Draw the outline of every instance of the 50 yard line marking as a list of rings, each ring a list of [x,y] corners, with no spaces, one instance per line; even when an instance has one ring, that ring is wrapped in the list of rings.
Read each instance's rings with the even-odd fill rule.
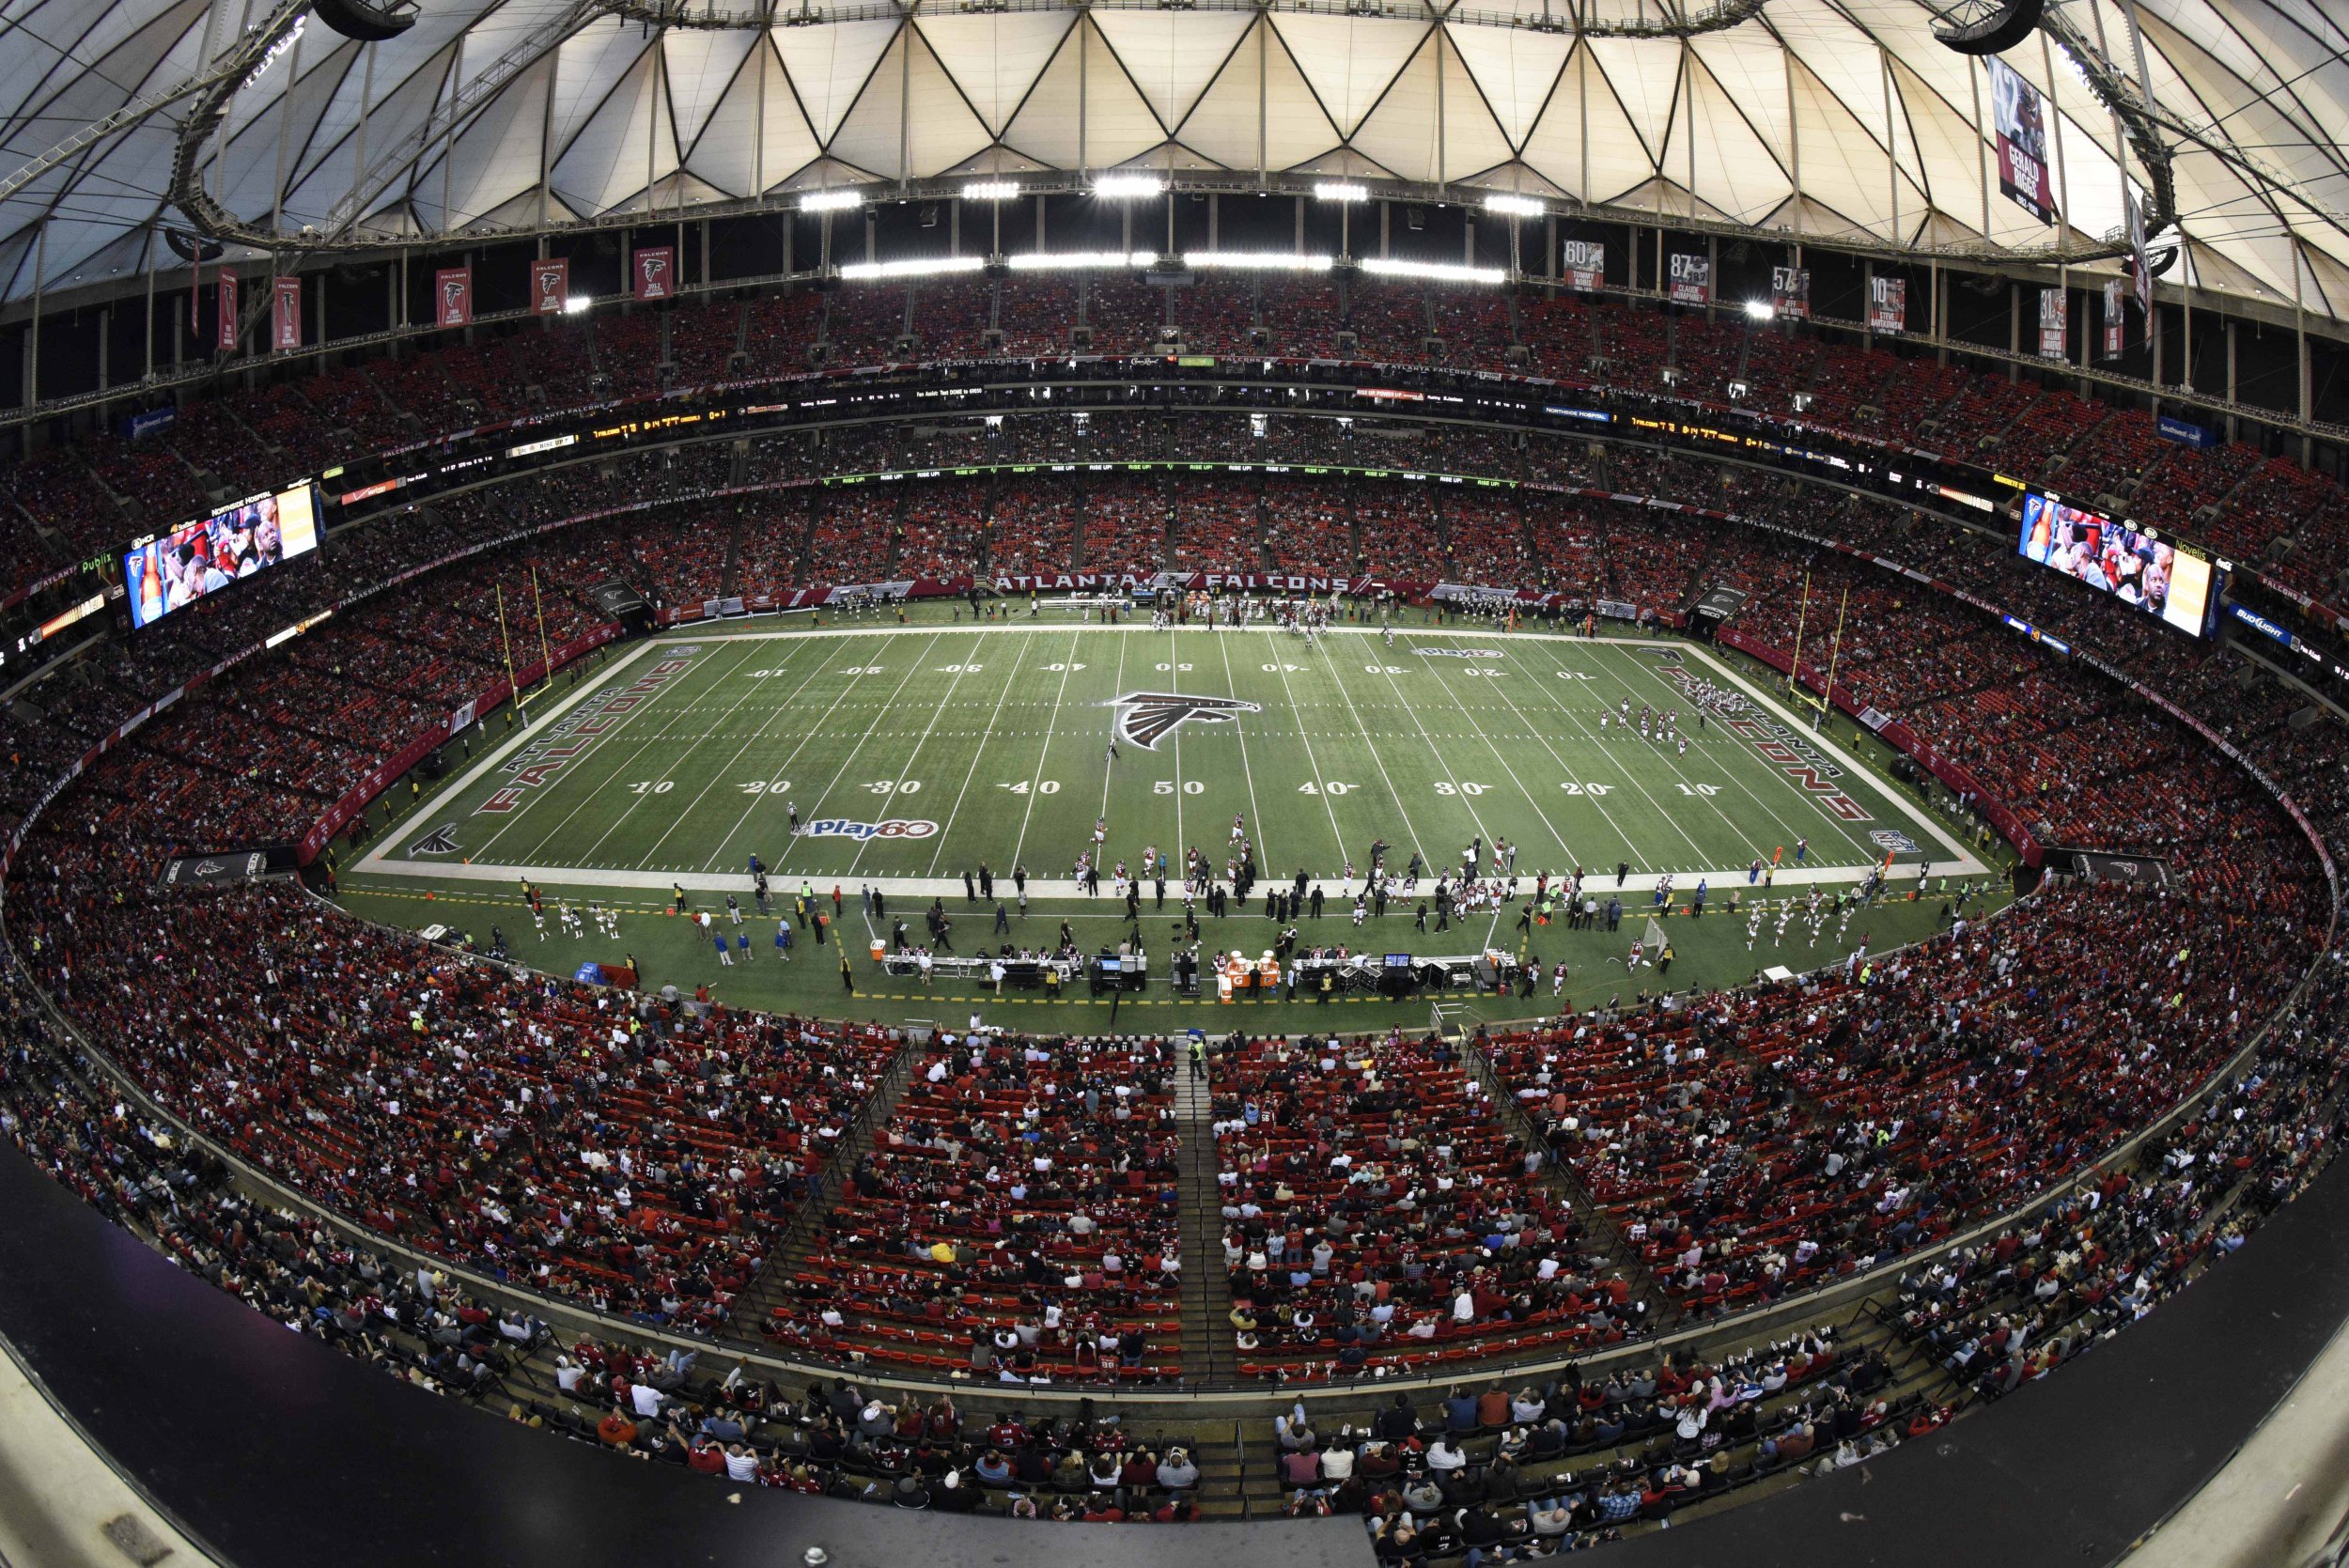
[[[1103,784],[1100,806],[1097,814],[1097,820],[1105,820],[1113,773],[1113,766],[1108,749],[1114,744],[1116,718],[1113,710],[1112,720],[1112,739],[1105,747],[1103,761]],[[1128,636],[1121,635],[1118,642],[1118,660],[1112,699],[1123,695],[1123,667]],[[1106,841],[1097,846],[1087,835],[1087,853],[1095,853],[1106,849]]]
[[[1037,639],[1032,635],[1019,640],[1011,672],[989,717],[986,732],[979,737],[964,779],[947,817],[941,828],[931,862],[926,875],[935,876],[946,842],[981,757],[986,754],[996,723],[1010,691],[1018,683],[1019,673],[1026,652]]]
[[[1186,843],[1183,827],[1184,815],[1182,786],[1181,738],[1183,724],[1174,725],[1174,768],[1175,784],[1176,831],[1174,842],[1179,853]],[[1170,691],[1179,694],[1179,678],[1181,664],[1178,656],[1179,644],[1170,626],[1170,654],[1168,664],[1170,678]]]

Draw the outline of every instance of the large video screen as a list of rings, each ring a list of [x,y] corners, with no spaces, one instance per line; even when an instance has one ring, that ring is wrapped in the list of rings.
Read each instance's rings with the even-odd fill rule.
[[[132,547],[124,556],[124,581],[134,630],[234,582],[314,551],[319,546],[315,486],[306,482],[276,492],[249,498],[204,519]]]
[[[2023,501],[2019,553],[2160,618],[2172,627],[2198,636],[2205,633],[2213,591],[2213,567],[2206,557],[2176,547],[2131,525],[2061,503],[2052,497],[2031,491]]]

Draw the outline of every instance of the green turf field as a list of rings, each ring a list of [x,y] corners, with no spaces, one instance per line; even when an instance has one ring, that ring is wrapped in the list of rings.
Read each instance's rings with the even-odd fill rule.
[[[966,902],[962,875],[987,865],[1007,902],[1013,868],[1025,869],[1039,944],[1070,916],[1088,948],[1123,927],[1111,873],[1162,852],[1170,873],[1166,910],[1144,889],[1144,939],[1160,948],[1178,909],[1184,848],[1196,846],[1221,873],[1239,816],[1268,880],[1302,874],[1329,893],[1328,915],[1299,925],[1305,942],[1456,954],[1529,942],[1574,964],[1570,1000],[1602,1001],[1629,936],[1517,930],[1514,908],[1420,936],[1406,900],[1362,932],[1350,929],[1350,898],[1382,837],[1391,866],[1457,867],[1472,840],[1513,845],[1518,878],[1595,867],[1608,893],[1623,862],[1627,926],[1644,923],[1658,874],[1672,875],[1675,908],[1706,879],[1713,915],[1688,929],[1673,985],[1741,979],[1766,962],[1804,969],[1831,955],[1834,922],[1815,947],[1799,921],[1784,951],[1719,914],[1757,857],[1777,863],[1770,899],[1852,886],[1890,851],[1904,898],[1924,861],[1942,884],[1986,871],[1944,824],[1829,737],[1808,731],[1766,691],[1709,652],[1683,644],[1558,638],[1424,625],[1334,629],[1315,647],[1281,631],[1077,625],[1016,620],[813,629],[758,622],[634,644],[577,687],[541,696],[524,727],[476,734],[470,765],[341,868],[346,899],[360,912],[417,926],[438,918],[483,937],[495,920],[524,959],[534,933],[517,897],[521,878],[625,908],[622,940],[659,983],[720,978],[729,1001],[887,1014],[907,987],[871,972],[849,997],[830,952],[776,966],[764,921],[752,966],[719,971],[709,948],[664,913],[679,885],[702,908],[750,895],[749,856],[761,857],[778,892],[845,890],[845,928],[864,964],[860,889],[870,883],[907,916],[944,898],[961,952],[992,936],[993,908]],[[1877,950],[1931,929],[1924,905],[1873,909],[1857,926]],[[1701,680],[1740,694],[1748,712],[1697,723],[1684,683]],[[1614,722],[1626,698],[1632,713],[1677,707],[1686,751]],[[1206,948],[1268,946],[1273,926],[1259,912],[1206,930]],[[1072,877],[1101,824],[1101,897],[1084,899]],[[578,942],[559,947],[612,959],[593,932]]]

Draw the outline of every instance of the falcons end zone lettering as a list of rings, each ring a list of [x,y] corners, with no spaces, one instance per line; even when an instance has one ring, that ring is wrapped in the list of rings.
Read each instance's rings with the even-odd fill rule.
[[[1229,698],[1174,693],[1143,691],[1125,694],[1113,699],[1116,737],[1144,749],[1155,750],[1159,741],[1191,721],[1223,722],[1242,714],[1262,712],[1261,705]]]

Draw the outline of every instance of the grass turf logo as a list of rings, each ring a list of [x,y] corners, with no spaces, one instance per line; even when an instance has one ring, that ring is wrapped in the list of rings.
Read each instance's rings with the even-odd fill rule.
[[[1148,691],[1122,694],[1110,704],[1116,709],[1115,731],[1117,738],[1154,751],[1160,740],[1192,720],[1219,722],[1227,722],[1240,713],[1262,712],[1261,705],[1230,698]]]
[[[1415,646],[1413,651],[1423,656],[1485,660],[1499,660],[1506,657],[1501,650],[1468,647],[1434,647]]]
[[[864,841],[879,838],[927,839],[940,831],[937,822],[926,819],[889,819],[877,823],[837,818],[822,818],[811,821],[801,827],[799,836],[840,836]]]

